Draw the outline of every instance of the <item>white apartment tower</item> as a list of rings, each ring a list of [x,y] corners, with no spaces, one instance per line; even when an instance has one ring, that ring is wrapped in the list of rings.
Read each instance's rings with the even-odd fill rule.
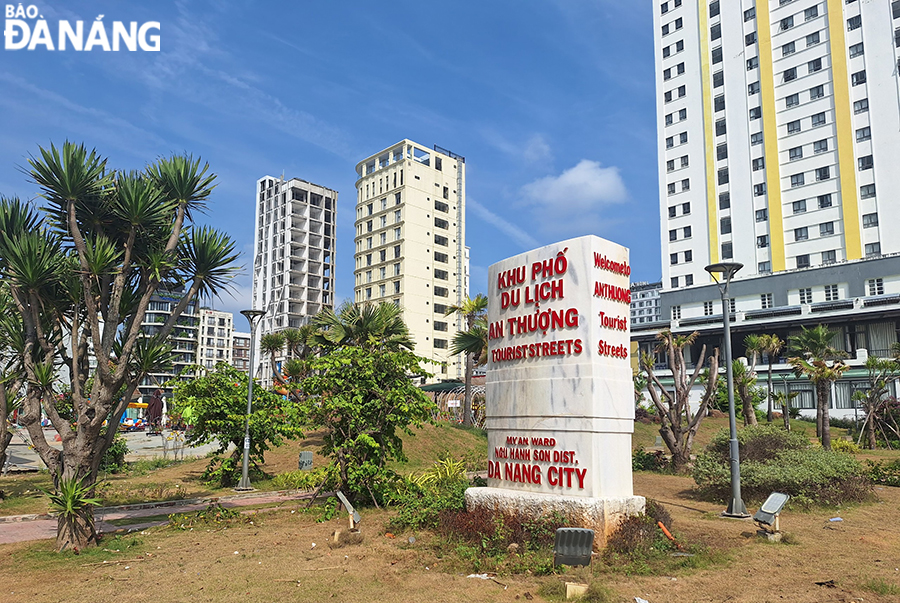
[[[301,326],[323,309],[334,307],[335,229],[338,192],[297,178],[288,180],[267,176],[258,180],[254,240],[253,308],[266,310],[257,332],[257,340],[261,335]]]
[[[447,307],[463,303],[467,295],[467,251],[465,245],[465,158],[436,146],[430,149],[409,140],[404,140],[356,164],[357,188],[354,301],[358,304],[388,302],[399,305],[416,345],[415,352],[438,363],[428,368],[438,379],[461,378],[465,369],[460,356],[450,356],[449,351],[454,334],[463,326],[458,316],[443,316]]]
[[[199,313],[200,325],[198,332],[198,349],[197,362],[211,371],[218,363],[232,364],[233,333],[233,313],[205,308],[201,308]]]
[[[900,238],[886,236],[885,227],[900,224],[900,171],[893,165],[900,156],[900,84],[898,77],[900,2],[841,0],[654,0],[663,288],[667,291],[711,282],[703,266],[729,260],[744,264],[739,279],[900,253]]]

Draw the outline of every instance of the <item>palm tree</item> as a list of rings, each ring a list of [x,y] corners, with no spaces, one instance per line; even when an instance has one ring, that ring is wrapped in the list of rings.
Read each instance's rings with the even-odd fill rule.
[[[786,343],[774,334],[763,334],[761,335],[748,335],[744,341],[747,351],[753,355],[754,359],[753,365],[755,368],[756,359],[765,353],[768,362],[767,385],[767,422],[774,422],[773,405],[772,371],[773,359],[783,348]]]
[[[464,318],[466,322],[466,328],[465,332],[472,333],[475,328],[479,318],[483,318],[487,309],[488,299],[483,294],[479,294],[474,298],[467,297],[461,304],[448,307],[445,312],[445,316],[456,314]],[[473,425],[471,382],[475,364],[475,353],[465,350],[466,357],[465,376],[465,388],[463,418],[463,425]],[[463,349],[457,349],[457,336],[454,336],[453,347],[450,352],[455,355],[461,353]],[[487,335],[486,323],[481,330]],[[479,359],[483,353],[478,353]]]
[[[263,335],[260,340],[260,349],[262,354],[269,356],[270,364],[270,370],[274,381],[279,382],[281,381],[276,362],[276,357],[284,349],[286,337],[283,331]],[[251,372],[253,371],[253,367],[251,367]]]
[[[831,342],[836,333],[823,324],[812,328],[803,327],[800,335],[789,337],[789,351],[794,354],[788,361],[797,376],[804,375],[815,385],[817,401],[817,436],[821,438],[823,448],[830,449],[831,443],[829,405],[831,383],[838,380],[849,367],[843,363],[842,358],[846,358],[846,353],[833,347]]]
[[[0,277],[8,284],[16,313],[21,320],[25,352],[19,357],[27,382],[20,415],[35,448],[57,483],[78,480],[90,489],[96,481],[99,461],[111,440],[101,435],[105,423],[121,416],[146,368],[166,359],[164,342],[189,304],[201,297],[210,297],[230,288],[238,254],[229,236],[194,223],[195,214],[204,207],[213,189],[215,176],[209,173],[209,166],[189,156],[161,157],[143,172],[118,172],[107,169],[107,160],[93,150],[67,142],[60,147],[51,146],[28,159],[27,175],[39,188],[46,206],[40,211],[15,199],[0,199]],[[140,326],[156,290],[183,285],[185,292],[153,340],[147,340]],[[55,383],[55,369],[67,370],[77,419],[74,428],[57,412],[55,397],[46,395]],[[61,526],[57,536],[57,548],[90,545],[79,526]],[[62,438],[62,451],[49,445],[40,424],[42,409]],[[96,360],[94,368],[88,361],[89,350]]]
[[[412,350],[415,346],[408,329],[402,317],[400,308],[392,303],[367,304],[357,305],[347,300],[336,311],[327,308],[312,318],[312,323],[317,331],[311,338],[311,343],[326,350],[344,346],[355,346],[371,349],[378,349],[396,351],[402,348]]]

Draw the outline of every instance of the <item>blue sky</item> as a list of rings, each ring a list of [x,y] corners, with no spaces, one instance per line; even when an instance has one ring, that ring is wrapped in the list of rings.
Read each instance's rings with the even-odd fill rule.
[[[654,72],[651,3],[615,0],[403,2],[271,2],[229,1],[177,3],[55,2],[35,4],[55,32],[57,19],[92,21],[102,14],[111,32],[111,21],[160,21],[161,52],[2,50],[0,68],[0,194],[32,198],[37,192],[19,170],[40,145],[71,139],[99,149],[115,168],[138,169],[158,156],[186,152],[201,156],[219,176],[210,212],[201,220],[230,233],[243,251],[244,275],[238,279],[235,298],[224,298],[214,305],[235,312],[249,305],[255,180],[267,174],[301,178],[338,190],[337,298],[351,298],[356,162],[406,137],[428,146],[436,144],[467,157],[467,242],[471,248],[472,294],[486,291],[487,266],[512,255],[566,238],[593,233],[631,247],[632,280],[657,280],[660,275]]]

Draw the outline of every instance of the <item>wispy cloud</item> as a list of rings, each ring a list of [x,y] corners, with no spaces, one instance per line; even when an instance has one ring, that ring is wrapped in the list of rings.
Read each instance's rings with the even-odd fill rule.
[[[486,128],[481,131],[481,135],[488,144],[505,154],[517,160],[521,160],[530,165],[541,163],[550,163],[553,159],[553,154],[550,146],[541,134],[533,134],[523,142],[516,143],[492,128]]]
[[[507,236],[518,244],[526,248],[531,248],[538,247],[539,243],[536,239],[519,227],[500,216],[492,212],[482,205],[470,197],[467,200],[468,207],[473,210],[478,217],[496,227]]]
[[[530,208],[542,230],[549,234],[583,233],[585,228],[597,230],[601,222],[601,213],[606,206],[624,202],[629,197],[618,167],[602,167],[599,162],[583,159],[578,164],[556,176],[547,176],[525,185],[521,189],[524,205]]]

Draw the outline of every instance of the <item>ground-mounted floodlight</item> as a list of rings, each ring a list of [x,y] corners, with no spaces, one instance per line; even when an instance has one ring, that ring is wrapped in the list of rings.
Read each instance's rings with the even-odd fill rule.
[[[562,565],[577,566],[587,566],[591,563],[594,535],[594,530],[583,528],[560,528],[556,530],[554,549],[554,566]]]
[[[732,496],[727,508],[722,514],[727,517],[740,518],[749,517],[741,497],[740,481],[739,450],[736,424],[732,367],[731,333],[730,326],[730,311],[728,293],[729,284],[734,275],[742,268],[743,264],[736,262],[722,262],[709,265],[704,268],[716,282],[721,293],[723,318],[725,358],[728,400],[729,404],[730,454]]]
[[[769,537],[773,534],[780,534],[780,513],[790,496],[786,494],[777,492],[772,492],[754,516],[753,520],[757,523],[760,528],[759,533],[764,536]]]
[[[249,479],[249,460],[250,438],[249,425],[250,415],[252,411],[253,387],[253,375],[255,334],[255,330],[259,320],[266,312],[265,310],[250,309],[239,312],[245,316],[250,324],[250,369],[248,383],[248,394],[247,409],[245,427],[245,436],[243,445],[242,474],[241,480],[235,490],[240,491],[249,491],[253,489]]]

